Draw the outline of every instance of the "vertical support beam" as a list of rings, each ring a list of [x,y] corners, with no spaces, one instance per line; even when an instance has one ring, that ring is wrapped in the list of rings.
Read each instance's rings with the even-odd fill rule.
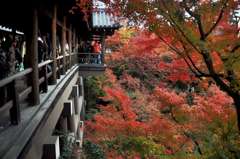
[[[31,49],[32,55],[31,53],[32,65],[32,70],[33,68],[32,76],[33,84],[32,88],[33,100],[33,104],[38,104],[40,103],[39,94],[39,78],[38,61],[38,10],[35,8],[33,11],[33,20],[32,40]]]
[[[80,115],[80,111],[82,110],[80,110],[79,95],[79,86],[78,85],[74,85],[72,89],[72,94],[75,110],[75,115]]]
[[[72,43],[73,47],[73,51],[72,49],[73,53],[77,53],[76,48],[76,30],[74,27],[73,32],[73,41]],[[73,64],[77,64],[76,63],[77,60],[75,59],[79,56],[75,54],[73,60]]]
[[[101,60],[101,64],[104,64],[105,62],[105,51],[106,49],[105,46],[106,48],[105,43],[105,37],[106,39],[105,35],[106,34],[104,34],[101,40],[102,46]]]
[[[43,70],[42,69],[44,77],[43,88],[43,90],[46,94],[48,91],[48,80],[47,73],[48,75],[47,69],[47,65],[46,65],[42,68]]]
[[[75,121],[74,112],[73,102],[71,101],[67,101],[69,102],[65,102],[64,105],[63,114],[66,118],[67,116],[68,125],[68,129],[70,132],[74,132],[75,134],[76,130],[75,125],[76,125]]]
[[[48,139],[48,143],[44,144],[43,147],[43,157],[41,158],[48,159],[59,159],[60,157],[60,150],[59,137],[57,136],[52,136]]]
[[[79,121],[77,135],[77,139],[79,140],[76,141],[78,146],[80,147],[78,148],[82,148],[83,144],[83,140],[84,130],[84,122],[83,121]]]
[[[79,78],[79,96],[84,96],[84,85],[83,78],[81,75]]]
[[[52,48],[53,46],[52,51],[53,65],[52,72],[53,70],[52,79],[52,84],[56,84],[57,82],[57,61],[56,57],[57,43],[57,6],[55,3],[53,9],[52,25]]]
[[[76,35],[76,53],[78,53],[79,47],[79,40],[77,34]],[[79,58],[78,60],[78,54],[75,59],[75,63],[78,63]]]
[[[73,29],[73,52],[76,53],[76,29]]]
[[[68,126],[67,117],[63,116],[61,116],[59,120],[60,126],[60,131],[62,131],[64,133],[68,133]]]
[[[72,64],[72,26],[70,23],[69,31],[68,32],[68,36],[69,50],[69,55],[70,53],[69,58],[69,64],[71,68]]]
[[[66,70],[66,58],[65,53],[66,39],[66,21],[67,19],[65,15],[63,18],[62,36],[61,47],[63,58],[63,66],[62,71],[63,69],[62,73],[65,74]]]
[[[39,79],[38,60],[38,12],[37,8],[35,8],[32,10],[31,17],[31,23],[28,25],[30,26],[29,31],[26,36],[27,40],[27,66],[33,69],[29,79],[30,84],[32,87],[32,92],[30,96],[31,103],[32,105],[36,105],[40,103],[39,94]]]
[[[10,114],[11,124],[16,125],[20,123],[21,118],[20,109],[19,100],[19,96],[17,92],[16,84],[16,80],[14,80],[14,81],[10,83],[10,95],[13,100],[13,106],[10,110]]]

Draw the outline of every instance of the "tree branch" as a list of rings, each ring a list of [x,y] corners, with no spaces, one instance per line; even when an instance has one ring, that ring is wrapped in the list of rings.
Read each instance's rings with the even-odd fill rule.
[[[191,10],[187,5],[187,4],[186,0],[183,0],[183,4],[186,12],[189,14],[194,18],[197,23],[199,31],[201,38],[199,39],[204,40],[205,40],[206,36],[205,38],[205,34],[202,24],[201,19],[201,15],[198,14],[192,11]]]
[[[217,26],[221,20],[223,16],[225,8],[227,7],[227,4],[228,0],[225,0],[224,4],[223,2],[223,6],[220,11],[220,12],[216,21],[213,25],[209,30],[207,33],[206,31],[205,38],[209,37],[207,36],[210,35],[212,32]]]
[[[230,53],[234,53],[236,50],[240,48],[240,44],[239,44],[234,47],[233,48],[230,52]]]
[[[180,33],[186,40],[197,52],[201,54],[201,52],[192,42],[185,34],[183,30],[181,28],[174,20],[170,13],[170,11],[166,5],[164,0],[163,2],[162,0],[163,6],[164,8],[165,6],[165,8],[169,13],[164,15],[166,16],[164,17],[168,18],[169,23],[170,22],[174,29],[177,29]]]

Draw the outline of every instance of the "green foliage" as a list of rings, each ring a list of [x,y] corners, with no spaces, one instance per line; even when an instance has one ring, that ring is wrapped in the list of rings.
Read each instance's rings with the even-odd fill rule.
[[[164,156],[163,150],[164,150],[163,146],[156,144],[152,139],[144,137],[128,137],[120,136],[122,137],[118,137],[114,140],[109,141],[105,141],[105,143],[109,149],[113,149],[115,150],[121,155],[129,154],[132,155],[135,153],[138,153],[141,157],[142,158],[153,157],[157,158],[161,158],[161,156]]]
[[[85,116],[85,119],[88,120],[92,119],[96,113],[97,114],[99,111],[99,109],[95,108],[90,108],[87,112]]]
[[[123,75],[123,71],[128,69],[128,68],[127,64],[122,64],[121,66],[121,63],[112,68],[114,75],[116,75],[117,79],[120,79],[120,75],[121,77]]]
[[[63,144],[63,147],[62,147],[60,159],[67,159],[71,157],[73,148],[73,144],[72,142],[68,140],[68,135],[64,134],[66,135],[63,135],[60,139]]]
[[[202,146],[201,146],[204,153],[203,154],[203,158],[210,159],[225,159],[240,158],[240,136],[238,131],[236,127],[236,122],[230,121],[226,124],[223,124],[221,120],[217,119],[216,120],[208,125],[204,133],[202,133],[197,136],[202,142]]]
[[[98,146],[98,145],[91,142],[92,141],[86,140],[88,141],[85,141],[83,145],[84,149],[84,152],[87,158],[88,159],[104,159],[106,158],[104,153],[100,146]]]
[[[97,113],[98,112],[98,108],[96,107],[97,103],[96,102],[98,98],[103,96],[105,95],[104,91],[100,88],[99,83],[100,80],[103,80],[104,77],[102,76],[100,77],[89,77],[85,79],[85,96],[87,103],[87,113],[86,117],[87,119],[91,119],[93,115]]]
[[[73,147],[75,143],[75,140],[70,140],[70,138],[74,139],[72,135],[71,137],[68,133],[61,131],[55,131],[54,134],[55,134],[59,136],[60,136],[61,151],[61,155],[59,159],[69,159],[71,156],[73,151]]]

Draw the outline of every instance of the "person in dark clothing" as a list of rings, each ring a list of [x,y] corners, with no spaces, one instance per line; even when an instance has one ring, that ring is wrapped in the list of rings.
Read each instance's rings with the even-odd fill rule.
[[[16,61],[15,54],[16,42],[12,35],[8,35],[2,45],[2,49],[6,52],[6,63],[8,70],[7,69],[7,74],[10,75],[14,73],[15,73],[15,67]]]
[[[0,49],[0,73],[1,71],[0,75],[0,79],[2,79],[7,76],[8,73],[7,62],[6,52],[1,48]]]

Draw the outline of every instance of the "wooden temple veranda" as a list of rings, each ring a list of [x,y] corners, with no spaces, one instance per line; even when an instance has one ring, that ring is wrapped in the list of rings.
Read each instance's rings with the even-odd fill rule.
[[[79,148],[82,146],[84,115],[85,106],[83,80],[84,76],[89,75],[101,74],[105,70],[104,55],[105,46],[104,41],[107,35],[113,35],[114,29],[120,28],[103,9],[99,10],[89,10],[89,12],[82,12],[79,6],[80,0],[34,0],[30,1],[26,0],[4,0],[0,5],[0,40],[1,48],[6,40],[5,36],[17,37],[24,41],[25,47],[25,53],[23,59],[24,69],[11,71],[4,77],[0,79],[0,158],[7,159],[25,158],[28,159],[57,159],[61,154],[64,143],[60,140],[61,136],[59,132],[68,134],[73,137],[74,143],[78,143]],[[102,45],[100,62],[94,62],[96,58],[92,52],[82,52],[81,44],[93,40],[99,41]],[[49,55],[41,59],[39,46],[41,41],[40,35],[47,37],[48,51]],[[3,74],[4,70],[0,67],[0,73]],[[6,53],[11,52],[9,48]],[[12,49],[12,44],[8,46]]]

